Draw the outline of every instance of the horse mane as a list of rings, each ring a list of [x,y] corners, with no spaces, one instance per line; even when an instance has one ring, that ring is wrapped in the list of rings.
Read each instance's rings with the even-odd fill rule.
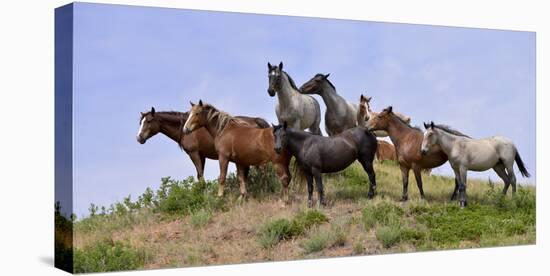
[[[299,91],[299,87],[298,89],[294,81],[286,71],[282,71],[286,77],[287,77],[292,88],[293,88],[297,91]]]
[[[392,112],[393,117],[397,118],[398,120],[410,128],[418,131],[423,132],[421,128],[418,126],[413,126],[408,123],[401,118],[401,117],[396,114]]]
[[[335,90],[337,89],[335,87],[328,78],[324,78],[324,75],[319,73],[315,75],[314,78],[317,77],[323,77],[324,80],[327,81],[330,86]]]
[[[468,138],[472,138],[471,137],[455,129],[454,129],[447,125],[440,124],[436,125],[434,123],[434,127],[442,130],[446,132],[451,134]]]
[[[218,132],[222,132],[227,126],[230,122],[234,122],[240,124],[241,124],[241,120],[238,120],[230,114],[226,112],[217,109],[213,106],[209,104],[205,104],[205,109],[209,109],[207,115],[207,121],[211,121],[217,117],[218,119],[217,126],[216,124],[216,129]]]

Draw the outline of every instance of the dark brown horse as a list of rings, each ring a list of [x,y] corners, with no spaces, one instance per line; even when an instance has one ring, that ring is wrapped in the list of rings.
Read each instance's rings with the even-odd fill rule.
[[[322,178],[322,173],[331,173],[343,170],[353,163],[356,159],[359,161],[368,175],[370,185],[368,197],[371,198],[375,195],[376,186],[375,173],[373,167],[373,162],[377,146],[376,137],[363,127],[357,127],[345,130],[336,136],[326,137],[299,130],[291,129],[285,121],[282,126],[274,126],[275,146],[277,152],[287,151],[296,158],[297,163],[302,172],[306,177],[308,189],[308,206],[312,207],[313,178],[317,186],[318,200],[319,205],[325,205]]]
[[[284,202],[288,202],[288,186],[291,177],[289,171],[290,155],[285,152],[279,154],[274,151],[274,138],[272,128],[261,129],[248,126],[229,114],[219,110],[212,106],[199,101],[196,105],[191,103],[192,107],[190,111],[190,115],[183,127],[184,132],[188,134],[203,127],[207,130],[214,139],[214,144],[217,150],[220,169],[218,196],[223,196],[228,164],[230,161],[235,163],[240,184],[240,198],[246,197],[246,183],[249,166],[256,165],[261,165],[272,162],[283,188],[282,195]]]
[[[392,144],[386,141],[382,140],[378,140],[378,145],[376,153],[376,156],[377,160],[381,161],[388,160],[397,161],[397,157],[396,153],[395,148]]]
[[[167,112],[155,112],[154,107],[148,112],[141,112],[140,123],[140,127],[136,138],[140,144],[144,144],[151,137],[159,133],[162,133],[178,144],[189,156],[195,166],[197,173],[197,178],[200,179],[203,177],[205,162],[205,158],[217,160],[218,156],[212,137],[205,128],[201,128],[190,134],[184,135],[181,130],[183,124],[188,118],[188,112],[177,112],[173,111]],[[269,124],[264,120],[260,118],[247,117],[243,116],[236,117],[252,127],[268,128]]]
[[[395,114],[390,106],[379,113],[371,117],[367,122],[368,129],[372,131],[381,130],[386,131],[389,135],[391,140],[395,146],[400,167],[402,173],[403,189],[402,201],[408,200],[408,188],[409,170],[413,170],[421,198],[425,199],[422,183],[421,169],[434,168],[443,165],[447,160],[447,155],[438,147],[433,147],[425,154],[421,154],[421,148],[423,137],[423,132],[418,128],[410,126]],[[451,199],[455,199],[458,186],[455,178],[455,190]]]

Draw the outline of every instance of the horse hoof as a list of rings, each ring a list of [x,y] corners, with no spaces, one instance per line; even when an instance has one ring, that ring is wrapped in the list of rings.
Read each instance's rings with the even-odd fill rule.
[[[463,201],[461,201],[460,204],[460,208],[463,209],[467,206],[467,202]]]
[[[400,202],[404,202],[408,201],[408,197],[404,196],[400,199]]]
[[[367,196],[368,199],[373,199],[375,195],[375,193],[373,192],[369,192]]]
[[[307,205],[308,208],[312,208],[313,204],[311,200],[308,200]]]

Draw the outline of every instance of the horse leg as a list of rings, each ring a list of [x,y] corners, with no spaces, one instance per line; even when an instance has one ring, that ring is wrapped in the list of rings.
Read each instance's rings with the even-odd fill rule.
[[[313,172],[313,176],[314,176],[317,187],[318,199],[318,205],[326,206],[326,202],[325,202],[323,186],[322,179],[322,175],[320,171],[316,169],[314,169]]]
[[[289,200],[288,192],[290,180],[290,174],[291,176],[288,166],[288,164],[284,165],[280,164],[275,164],[276,173],[278,177],[282,187],[282,192],[281,190],[282,195],[282,199],[284,204],[287,204]]]
[[[201,172],[200,173],[202,179],[204,180],[204,174],[206,157],[204,155],[200,155]]]
[[[513,162],[510,163],[512,164],[505,164],[506,168],[506,169],[510,183],[512,186],[512,195],[515,195],[516,191],[516,178],[513,167]]]
[[[237,173],[239,181],[240,187],[240,193],[239,200],[247,199],[246,198],[247,194],[246,185],[246,181],[249,167],[248,166],[238,165],[237,163]]]
[[[424,195],[422,179],[421,172],[421,168],[419,167],[417,167],[413,169],[413,173],[414,173],[417,186],[418,187],[421,199],[425,199],[425,195]]]
[[[201,157],[198,151],[194,151],[189,153],[189,156],[194,165],[196,169],[197,175],[197,180],[200,181],[203,177],[203,170],[204,172],[203,162],[201,162]]]
[[[304,170],[304,174],[305,176],[307,181],[308,197],[307,204],[308,208],[311,208],[312,206],[313,185],[313,175],[309,172],[305,172]]]
[[[400,201],[407,201],[408,199],[408,188],[409,174],[410,168],[408,168],[404,166],[400,166],[401,171],[402,175],[403,191],[402,197]]]
[[[467,206],[466,192],[467,172],[467,168],[462,166],[456,169],[455,170],[455,174],[459,175],[458,176],[459,182],[459,199],[460,207],[463,208]]]
[[[361,161],[361,164],[364,170],[367,172],[370,184],[369,191],[367,196],[370,200],[374,197],[376,190],[376,186],[377,186],[376,182],[376,178],[373,166],[373,162],[363,161]]]
[[[226,177],[228,166],[229,161],[227,157],[223,156],[219,156],[219,160],[220,174],[218,180],[218,186],[219,184],[218,193],[218,197],[222,197],[224,192],[224,188]]]
[[[503,191],[502,191],[505,196],[506,194],[510,184],[510,180],[506,172],[505,167],[503,163],[500,162],[492,168],[503,181],[505,185],[504,186]]]
[[[456,200],[458,192],[459,184],[459,182],[457,176],[455,176],[455,187],[453,192],[451,196],[451,201],[452,201]]]

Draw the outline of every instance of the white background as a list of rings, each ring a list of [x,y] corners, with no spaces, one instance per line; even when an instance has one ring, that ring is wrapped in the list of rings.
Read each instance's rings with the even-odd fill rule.
[[[549,141],[548,124],[544,125],[549,112],[545,107],[550,103],[548,99],[549,72],[550,30],[549,8],[544,5],[545,1],[382,1],[374,3],[365,1],[305,1],[301,0],[225,1],[202,0],[186,1],[158,1],[107,1],[114,3],[292,15],[394,22],[533,31],[537,32],[537,218],[537,245],[499,248],[434,252],[287,262],[131,272],[135,275],[206,275],[214,274],[239,275],[323,274],[438,275],[541,275],[550,273],[550,258],[548,224],[549,211],[547,181],[550,174],[543,169],[548,163],[549,146],[543,143]],[[65,273],[53,268],[53,250],[54,155],[54,8],[69,3],[66,1],[3,1],[0,10],[0,229],[0,275],[61,275]],[[522,110],[510,110],[510,116]]]

